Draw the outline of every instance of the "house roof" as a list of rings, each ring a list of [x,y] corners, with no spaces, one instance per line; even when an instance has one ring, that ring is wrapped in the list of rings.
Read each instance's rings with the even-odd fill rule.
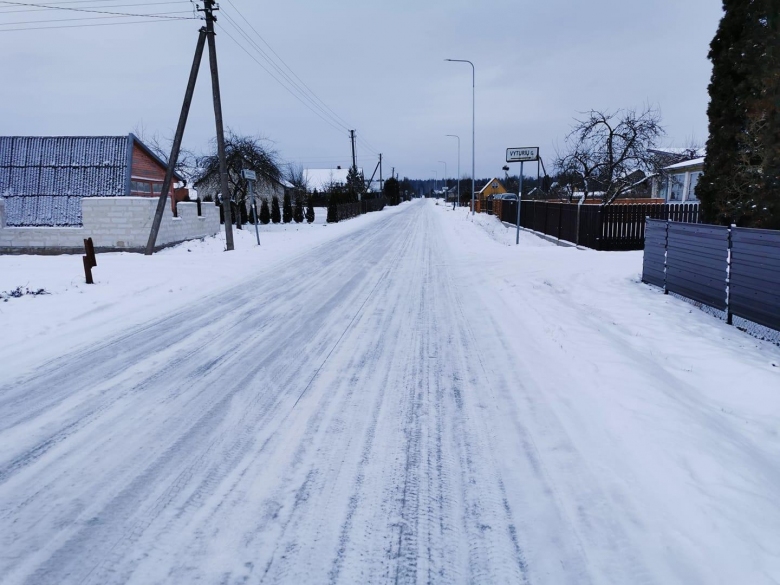
[[[16,137],[0,137],[0,197],[6,198],[6,221],[9,226],[81,226],[81,197],[120,196],[127,194],[132,147],[137,146],[164,168],[166,164],[131,133],[124,136]],[[183,180],[176,173],[175,180]]]
[[[503,186],[500,181],[496,178],[492,178],[492,179],[488,181],[486,185],[480,190],[478,191],[479,195],[489,188],[492,188],[493,183],[498,183],[499,187],[499,188],[503,189]]]
[[[331,183],[342,184],[346,184],[349,168],[342,168],[340,169],[305,169],[304,174],[309,190],[316,190],[320,192],[325,191]],[[363,169],[358,169],[360,173]]]
[[[702,158],[698,158],[681,162],[664,168],[666,170],[681,170],[694,167],[701,166],[704,164],[705,158],[701,157]]]

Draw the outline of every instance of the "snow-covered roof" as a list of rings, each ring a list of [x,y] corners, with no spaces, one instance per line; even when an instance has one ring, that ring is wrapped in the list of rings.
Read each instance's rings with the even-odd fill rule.
[[[706,158],[702,157],[694,159],[685,161],[666,167],[665,166],[665,170],[679,170],[686,169],[691,167],[702,166]]]
[[[165,164],[146,146],[132,134],[123,136],[41,137],[0,137],[0,197],[6,198],[6,221],[9,226],[77,226],[82,224],[81,197],[120,196],[127,194],[129,176],[128,167],[133,146],[137,146],[164,168]],[[177,173],[175,179],[182,180]]]
[[[345,168],[335,169],[305,169],[304,174],[309,190],[316,190],[320,192],[327,190],[331,183],[340,184],[346,184],[349,169]],[[358,169],[361,173],[363,169]]]
[[[110,137],[0,137],[0,196],[6,198],[7,224],[11,226],[68,226],[81,224],[81,198],[92,196],[122,196],[125,192],[129,142],[128,136]]]
[[[694,148],[676,147],[666,147],[660,148],[656,147],[658,148],[649,149],[650,151],[674,155],[682,155],[695,152],[698,156],[703,156],[707,153],[705,148],[692,149]]]

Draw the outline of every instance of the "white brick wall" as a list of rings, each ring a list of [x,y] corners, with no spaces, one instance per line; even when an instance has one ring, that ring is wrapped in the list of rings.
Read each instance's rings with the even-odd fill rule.
[[[83,240],[91,236],[96,248],[102,250],[120,250],[139,251],[145,248],[158,202],[158,198],[126,197],[97,197],[82,199],[83,228],[38,227],[6,227],[5,222],[5,201],[0,197],[0,252],[49,253],[77,252],[83,249]],[[220,230],[219,209],[212,203],[202,203],[202,217],[197,217],[197,203],[183,202],[178,204],[178,218],[173,217],[170,206],[166,207],[157,241],[159,247],[217,234]]]

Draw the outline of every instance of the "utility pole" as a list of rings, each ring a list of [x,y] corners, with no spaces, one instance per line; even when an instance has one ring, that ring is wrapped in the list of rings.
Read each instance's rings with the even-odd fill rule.
[[[232,251],[234,247],[232,228],[231,199],[228,182],[225,151],[223,122],[216,50],[215,43],[214,20],[213,12],[214,8],[214,0],[204,0],[204,10],[206,17],[207,38],[209,49],[209,56],[212,86],[213,103],[215,115],[216,131],[222,195],[225,224],[226,246],[227,251]]]
[[[355,130],[350,130],[350,134],[352,153],[352,165],[354,169],[357,169],[356,160],[355,134]]]
[[[225,221],[226,247],[228,251],[234,250],[231,210],[230,206],[231,200],[227,178],[221,101],[219,85],[214,26],[215,17],[213,11],[219,9],[214,6],[214,0],[204,0],[204,9],[197,9],[205,14],[206,26],[200,29],[199,36],[182,108],[168,163],[160,197],[145,251],[146,256],[153,254],[168,196],[173,180],[173,175],[177,162],[200,66],[205,43],[208,42],[217,138],[221,185]]]
[[[163,183],[162,188],[152,226],[145,251],[145,255],[153,255],[162,219],[173,179],[174,170],[177,163],[181,145],[202,58],[207,33],[205,28],[200,28],[199,36],[182,107]]]
[[[382,155],[380,152],[379,157],[379,171],[380,175],[379,179],[380,183],[380,194],[383,194],[383,178]]]

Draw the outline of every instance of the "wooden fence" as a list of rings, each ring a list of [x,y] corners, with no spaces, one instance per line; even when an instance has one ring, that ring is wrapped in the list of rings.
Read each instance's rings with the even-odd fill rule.
[[[606,251],[640,250],[644,247],[646,218],[669,220],[686,223],[700,223],[699,204],[636,204],[586,205],[540,201],[521,201],[520,222],[522,227],[559,239],[594,249]],[[497,200],[493,202],[493,213],[505,222],[517,224],[517,201]]]

